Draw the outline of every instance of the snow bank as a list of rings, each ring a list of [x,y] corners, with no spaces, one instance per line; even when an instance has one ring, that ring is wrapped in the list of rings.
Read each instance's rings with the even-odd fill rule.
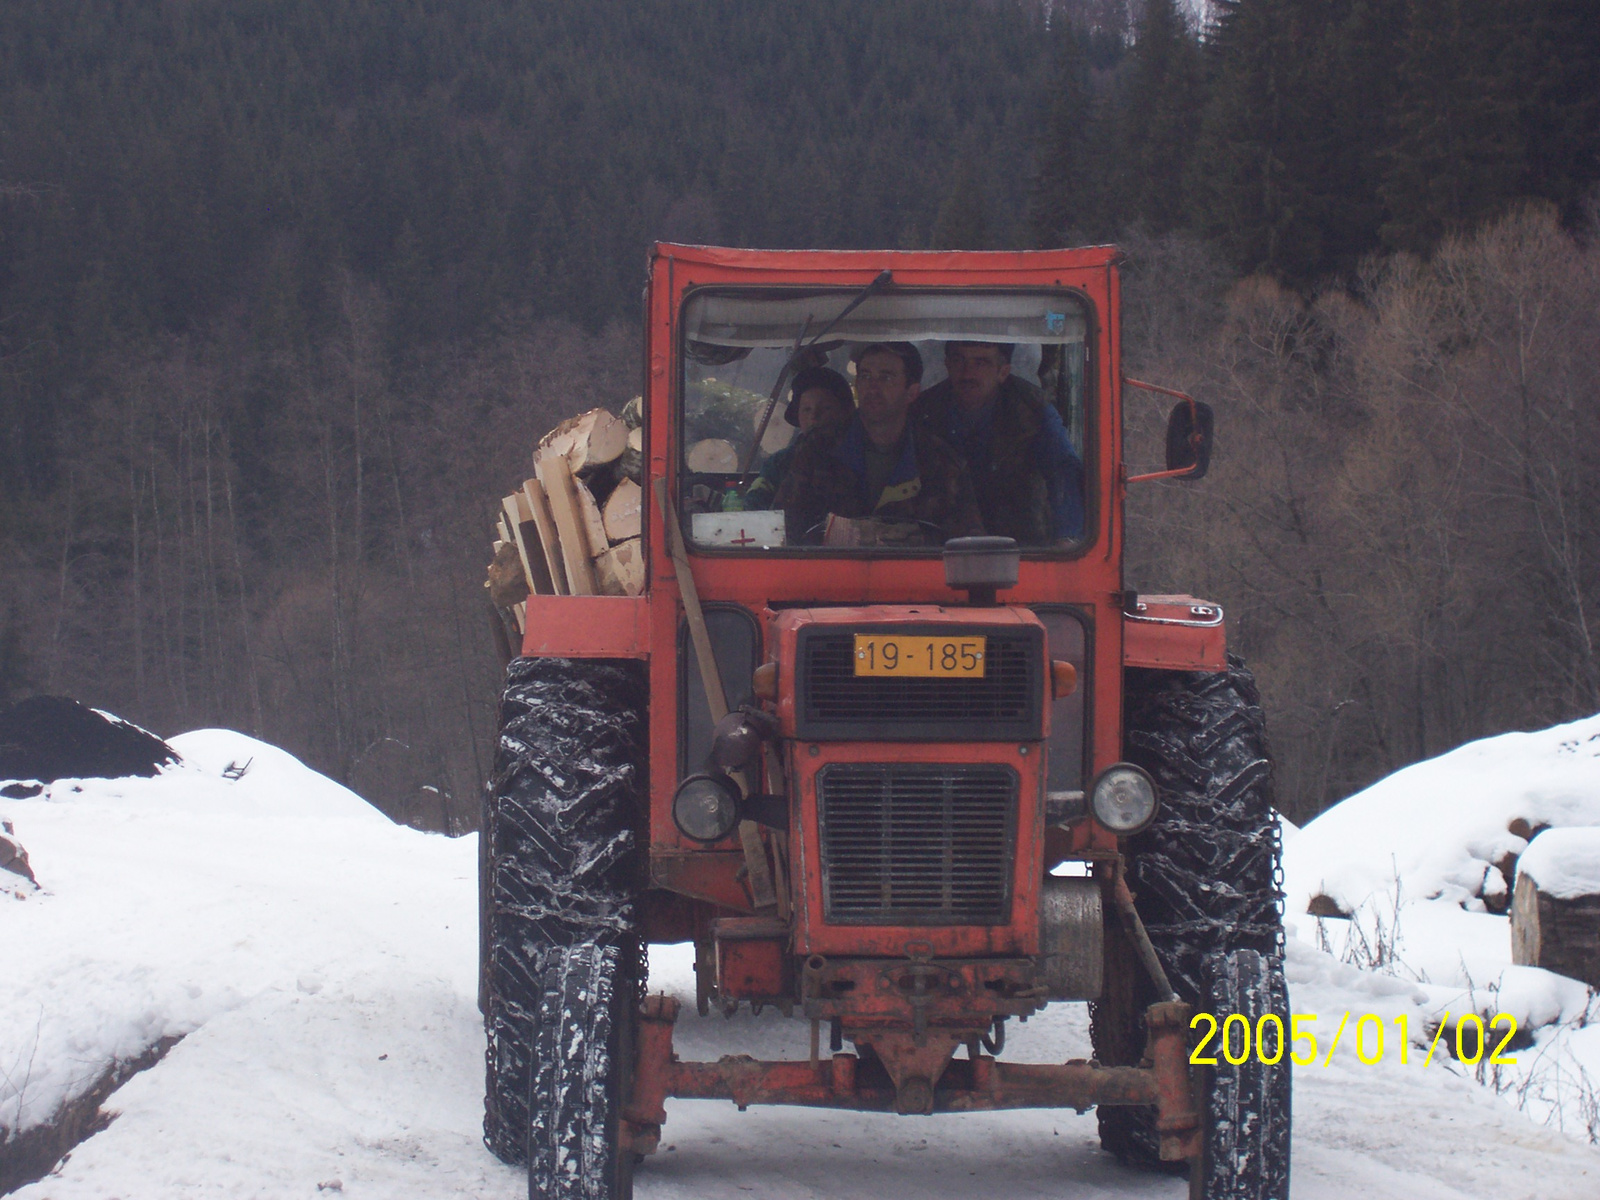
[[[1442,899],[1482,912],[1485,890],[1491,898],[1504,895],[1507,883],[1499,867],[1528,848],[1529,843],[1508,828],[1518,818],[1530,827],[1600,826],[1600,715],[1535,733],[1513,733],[1477,741],[1393,774],[1318,816],[1287,842],[1284,854],[1289,914],[1304,913],[1311,896],[1324,893],[1349,913],[1373,902],[1389,903],[1398,887],[1403,898]]]
[[[445,979],[447,993],[472,1000],[476,987],[474,923],[475,844],[396,827],[373,806],[275,747],[229,730],[203,730],[170,740],[184,761],[151,778],[59,780],[34,797],[0,800],[0,811],[26,845],[41,892],[0,905],[0,944],[5,947],[6,987],[0,991],[0,1131],[19,1132],[52,1119],[62,1104],[85,1092],[114,1060],[132,1060],[161,1039],[189,1034],[228,1013],[260,1007],[266,998],[333,993],[381,995],[385,988]]]
[[[1518,871],[1526,874],[1536,881],[1541,892],[1554,897],[1566,899],[1600,894],[1600,828],[1551,829],[1535,838],[1518,862]]]

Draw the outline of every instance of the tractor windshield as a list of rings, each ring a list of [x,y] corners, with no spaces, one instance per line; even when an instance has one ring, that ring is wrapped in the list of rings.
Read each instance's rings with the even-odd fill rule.
[[[1014,537],[1023,548],[1068,550],[1084,536],[1086,304],[1072,291],[893,290],[862,295],[856,290],[731,289],[697,293],[686,301],[682,323],[682,417],[679,503],[688,536],[699,547],[756,552],[807,550],[931,553],[951,537],[983,533]]]

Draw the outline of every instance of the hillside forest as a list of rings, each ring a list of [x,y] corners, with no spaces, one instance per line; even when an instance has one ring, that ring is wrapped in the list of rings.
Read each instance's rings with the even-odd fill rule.
[[[1281,807],[1301,821],[1384,773],[1477,736],[1600,710],[1600,23],[1592,0],[1216,0],[1195,11],[1159,0],[191,0],[9,0],[0,14],[0,704],[35,693],[69,694],[164,733],[224,725],[274,741],[413,824],[456,832],[474,826],[501,673],[481,586],[497,497],[524,475],[534,439],[563,416],[636,393],[644,249],[655,238],[757,246],[1006,248],[1116,241],[1126,249],[1127,371],[1195,392],[1218,408],[1218,450],[1206,482],[1150,484],[1132,494],[1129,586],[1202,593],[1227,607],[1232,643],[1259,671],[1274,739]],[[1131,402],[1132,453],[1157,457],[1161,411]]]

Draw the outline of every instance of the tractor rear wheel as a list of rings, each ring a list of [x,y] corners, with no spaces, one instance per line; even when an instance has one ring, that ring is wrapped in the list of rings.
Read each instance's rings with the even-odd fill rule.
[[[546,967],[554,952],[580,947],[613,949],[633,960],[626,976],[636,993],[643,981],[635,902],[643,889],[640,831],[645,828],[646,678],[642,662],[519,657],[508,665],[493,774],[486,792],[481,833],[480,944],[482,949],[480,995],[487,1037],[484,1138],[489,1149],[507,1163],[526,1163],[530,1125],[529,1102],[546,993]]]
[[[1281,977],[1279,840],[1263,714],[1253,678],[1239,659],[1230,656],[1227,669],[1213,674],[1129,670],[1125,682],[1125,755],[1150,772],[1159,789],[1160,808],[1152,826],[1126,843],[1128,882],[1141,918],[1178,998],[1211,1012],[1211,958],[1249,949],[1274,962]],[[1145,1043],[1144,1008],[1159,998],[1118,928],[1109,928],[1107,994],[1091,1006],[1091,1030],[1097,1059],[1110,1065],[1137,1064]],[[1161,1163],[1153,1107],[1102,1107],[1097,1112],[1102,1146],[1126,1163],[1181,1170],[1183,1165]],[[1287,1110],[1284,1106],[1283,1173],[1287,1178]]]

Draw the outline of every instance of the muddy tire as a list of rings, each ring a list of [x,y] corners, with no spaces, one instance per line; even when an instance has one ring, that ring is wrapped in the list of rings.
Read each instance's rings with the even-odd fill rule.
[[[634,1155],[622,1143],[621,1114],[628,1097],[638,1006],[637,953],[624,946],[589,944],[552,950],[546,961],[529,1097],[528,1172],[530,1200],[631,1200]]]
[[[646,819],[646,676],[638,662],[517,658],[508,666],[493,773],[485,794],[480,873],[480,1000],[487,1036],[484,1140],[490,1150],[507,1163],[526,1163],[529,1128],[528,1100],[545,989],[544,970],[551,952],[580,946],[619,947],[639,962],[635,903],[644,883],[640,856]],[[638,966],[629,973],[639,984]]]
[[[1129,670],[1125,680],[1125,756],[1150,772],[1159,789],[1160,808],[1152,827],[1127,842],[1128,882],[1142,920],[1178,998],[1204,1009],[1208,1000],[1208,959],[1242,949],[1281,958],[1279,844],[1263,715],[1254,679],[1239,659],[1230,657],[1227,670],[1211,674]],[[1097,1059],[1110,1065],[1137,1064],[1145,1043],[1143,1010],[1158,998],[1118,927],[1108,929],[1108,986],[1105,998],[1091,1005],[1091,1030]],[[1124,1162],[1181,1171],[1184,1165],[1161,1163],[1152,1107],[1102,1107],[1097,1111],[1102,1146]]]
[[[1217,1065],[1199,1068],[1203,1141],[1202,1157],[1191,1165],[1190,1200],[1288,1200],[1291,1127],[1291,1067],[1288,1040],[1290,1014],[1281,959],[1249,950],[1241,950],[1207,960],[1208,994],[1205,1011],[1215,1015],[1219,1030],[1206,1049]],[[1221,1041],[1230,1015],[1242,1015],[1250,1032],[1246,1038],[1235,1022],[1227,1048]],[[1277,1029],[1269,1023],[1263,1032],[1266,1046],[1257,1046],[1255,1034],[1264,1016],[1277,1016]],[[1230,1062],[1227,1051],[1245,1054],[1243,1063]],[[1279,1059],[1275,1064],[1262,1062],[1263,1054]]]

